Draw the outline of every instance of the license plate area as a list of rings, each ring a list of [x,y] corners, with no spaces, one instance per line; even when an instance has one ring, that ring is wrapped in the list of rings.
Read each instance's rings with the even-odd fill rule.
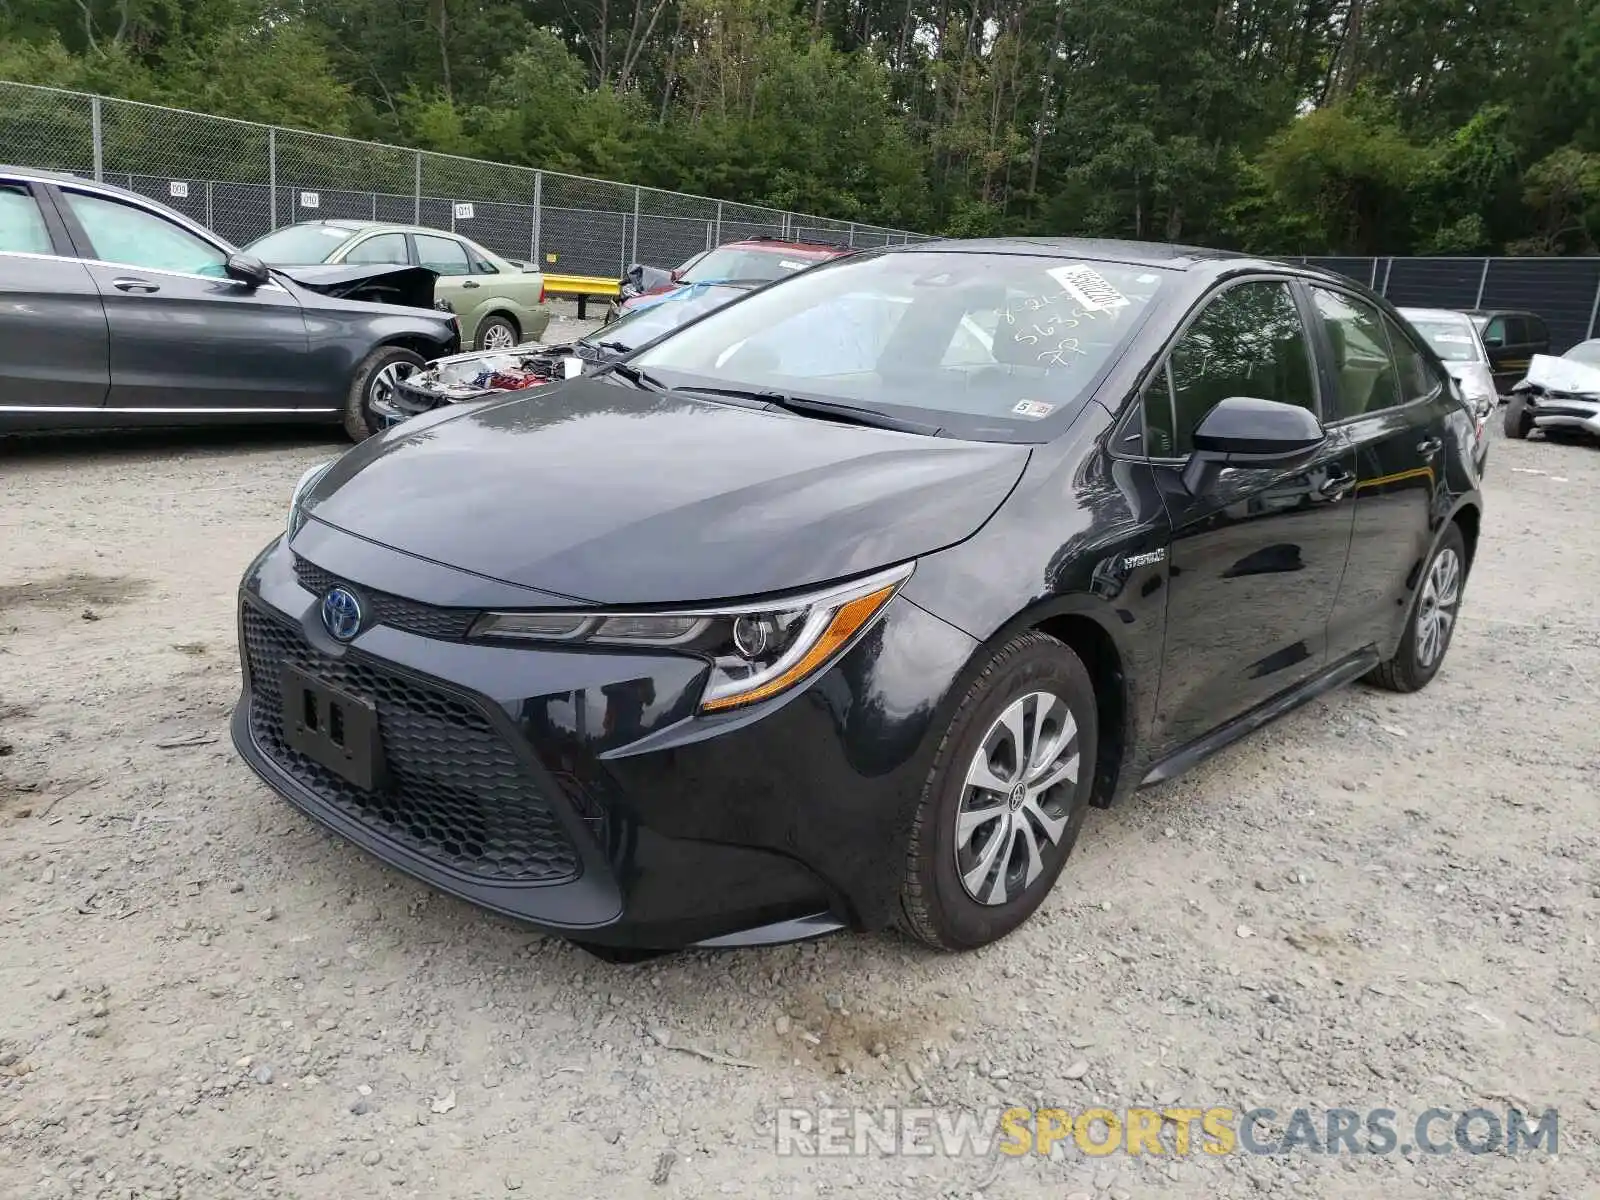
[[[370,792],[384,785],[384,762],[376,705],[292,666],[284,666],[281,682],[284,736],[289,746],[356,786]]]

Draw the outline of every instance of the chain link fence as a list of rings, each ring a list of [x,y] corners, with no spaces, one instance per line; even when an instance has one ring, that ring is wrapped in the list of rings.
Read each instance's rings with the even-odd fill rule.
[[[625,184],[391,146],[59,90],[0,82],[0,162],[70,172],[129,188],[180,210],[238,245],[295,221],[328,218],[383,220],[454,229],[507,257],[534,262],[553,273],[618,277],[635,261],[667,268],[716,245],[760,235],[865,247],[926,241],[925,235]],[[1531,309],[1546,319],[1555,352],[1600,333],[1600,258],[1322,258],[1298,259],[1359,279],[1400,306]]]
[[[1388,257],[1309,257],[1294,260],[1349,276],[1377,291],[1395,305],[1459,310],[1502,309],[1534,312],[1543,318],[1550,332],[1552,352],[1560,354],[1586,338],[1600,336],[1600,257],[1448,257],[1426,258]]]
[[[667,268],[716,245],[761,235],[861,247],[895,245],[925,240],[925,235],[643,187],[301,131],[55,89],[0,82],[0,162],[73,173],[130,189],[181,211],[237,245],[296,221],[336,218],[402,222],[458,231],[503,256],[534,262],[551,273],[619,277],[634,261]]]

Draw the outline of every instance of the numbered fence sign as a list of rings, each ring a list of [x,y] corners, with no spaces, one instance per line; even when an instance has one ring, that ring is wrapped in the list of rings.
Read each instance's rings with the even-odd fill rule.
[[[169,197],[182,199],[189,197],[189,184],[185,181],[178,181],[174,180],[169,183]]]
[[[475,214],[474,205],[470,203],[459,202],[454,204],[454,215],[456,220],[466,220],[474,218]]]
[[[320,197],[318,193],[314,192],[306,192],[302,191],[299,197],[300,207],[307,209],[317,209],[320,205]]]

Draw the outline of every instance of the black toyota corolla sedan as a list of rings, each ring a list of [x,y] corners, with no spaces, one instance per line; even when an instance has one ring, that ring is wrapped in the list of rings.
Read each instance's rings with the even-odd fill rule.
[[[246,571],[239,600],[245,686],[232,726],[238,750],[270,785],[335,831],[436,887],[611,954],[694,945],[744,945],[894,925],[945,950],[976,948],[1013,930],[1037,908],[1060,874],[1087,811],[1166,778],[1308,698],[1358,676],[1402,692],[1426,686],[1446,655],[1480,529],[1472,418],[1435,354],[1386,303],[1352,281],[1295,266],[1183,248],[1102,242],[1016,240],[927,244],[844,259],[734,301],[595,376],[424,415],[384,432],[301,480],[283,534]]]

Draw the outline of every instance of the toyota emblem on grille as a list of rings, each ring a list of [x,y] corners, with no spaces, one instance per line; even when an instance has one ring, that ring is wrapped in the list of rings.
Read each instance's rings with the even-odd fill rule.
[[[337,586],[332,588],[324,595],[321,605],[321,616],[324,624],[330,634],[339,641],[348,641],[354,638],[360,630],[365,617],[359,598],[347,588]]]

